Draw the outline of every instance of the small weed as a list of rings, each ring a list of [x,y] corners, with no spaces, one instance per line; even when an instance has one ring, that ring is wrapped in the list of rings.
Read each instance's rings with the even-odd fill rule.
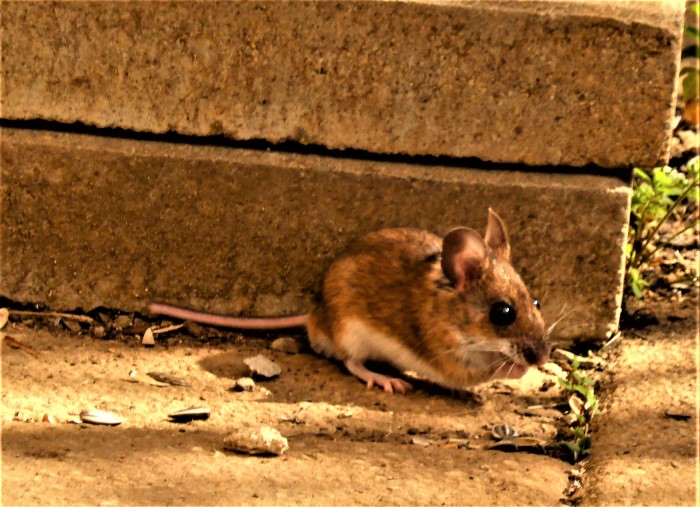
[[[595,391],[595,381],[579,368],[580,364],[580,357],[574,355],[570,365],[570,369],[565,378],[559,380],[560,385],[564,388],[567,394],[570,411],[565,420],[568,424],[561,439],[556,443],[571,463],[575,463],[587,456],[591,447],[590,425],[592,418],[599,413],[599,401]]]
[[[658,167],[648,172],[638,168],[634,168],[633,190],[629,241],[626,247],[626,258],[627,262],[626,283],[636,297],[642,297],[644,289],[649,285],[641,273],[643,268],[660,248],[665,246],[679,235],[698,226],[698,218],[691,219],[687,225],[664,241],[658,241],[658,234],[661,227],[677,210],[681,204],[700,200],[700,158],[696,157],[686,165],[687,174],[669,167]]]

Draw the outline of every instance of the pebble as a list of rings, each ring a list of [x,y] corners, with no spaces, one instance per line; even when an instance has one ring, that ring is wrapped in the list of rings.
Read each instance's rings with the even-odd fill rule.
[[[287,451],[289,447],[287,439],[280,434],[278,430],[269,426],[264,425],[257,427],[246,427],[240,428],[228,435],[224,440],[224,449],[231,451],[255,455],[264,454],[280,455]]]
[[[269,378],[273,378],[279,376],[281,372],[281,367],[263,355],[258,355],[253,357],[244,359],[244,363],[249,367],[252,374],[262,377]]]
[[[414,445],[416,445],[420,447],[426,447],[431,446],[433,442],[432,441],[422,437],[414,436],[416,437],[412,437],[411,442]]]
[[[115,328],[121,329],[131,325],[131,317],[128,315],[118,315],[112,322],[112,326]]]
[[[248,377],[242,377],[237,379],[232,389],[235,391],[253,391],[256,386],[255,382],[252,378]]]
[[[271,349],[283,352],[290,354],[296,354],[300,352],[301,346],[299,342],[293,338],[289,337],[280,337],[272,342],[270,346]]]
[[[82,329],[81,325],[78,321],[70,319],[63,319],[62,322],[66,328],[72,332],[73,333],[79,333]]]
[[[98,339],[102,339],[106,335],[106,331],[104,326],[100,325],[95,325],[92,329],[92,336]]]

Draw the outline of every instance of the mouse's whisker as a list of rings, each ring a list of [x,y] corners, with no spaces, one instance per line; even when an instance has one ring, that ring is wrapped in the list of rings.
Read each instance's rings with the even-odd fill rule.
[[[565,311],[567,304],[565,303],[562,308],[557,319],[551,324],[550,324],[545,333],[545,337],[549,337],[554,330],[560,323],[563,320],[568,317],[574,312],[575,308],[571,308],[569,311]]]

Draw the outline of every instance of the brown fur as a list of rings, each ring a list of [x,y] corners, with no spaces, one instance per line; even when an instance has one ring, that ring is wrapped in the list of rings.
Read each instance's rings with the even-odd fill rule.
[[[453,230],[442,239],[429,232],[413,229],[386,229],[370,233],[358,240],[330,266],[324,278],[321,293],[308,316],[254,319],[207,314],[156,302],[150,305],[151,312],[215,325],[249,329],[273,329],[306,324],[311,345],[318,352],[344,361],[349,370],[370,385],[378,385],[389,391],[403,391],[410,387],[406,382],[369,371],[363,364],[368,359],[382,360],[400,368],[421,370],[431,380],[449,387],[460,388],[490,379],[522,375],[529,365],[545,363],[549,356],[549,347],[542,319],[521,279],[510,264],[510,248],[506,228],[496,213],[490,209],[485,239],[471,229],[461,228]],[[516,320],[509,325],[494,325],[488,316],[495,302],[505,302],[515,308]]]
[[[526,347],[536,350],[538,360],[550,353],[542,319],[521,279],[509,263],[510,250],[504,226],[494,212],[486,235],[492,245],[485,245],[485,257],[467,273],[467,279],[461,284],[447,278],[441,268],[442,239],[429,232],[411,229],[385,229],[364,236],[334,262],[326,274],[323,284],[323,300],[312,309],[309,320],[309,338],[315,349],[342,360],[351,359],[344,327],[349,319],[356,319],[394,339],[441,373],[440,383],[455,387],[461,387],[490,379],[497,364],[490,368],[470,368],[465,338],[480,344],[489,340],[506,339],[515,344],[520,356]],[[499,327],[489,321],[490,306],[497,301],[505,301],[516,307],[517,319],[511,326]],[[391,357],[381,358],[390,363],[394,362]],[[520,362],[528,364],[520,357]]]

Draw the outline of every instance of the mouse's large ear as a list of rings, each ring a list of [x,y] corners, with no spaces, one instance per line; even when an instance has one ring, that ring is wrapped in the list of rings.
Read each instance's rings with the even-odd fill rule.
[[[444,273],[457,290],[462,290],[466,280],[478,278],[482,273],[486,257],[486,244],[477,232],[468,228],[459,228],[451,231],[444,237],[441,264]]]
[[[485,235],[485,243],[489,246],[496,256],[509,262],[510,260],[510,247],[507,232],[503,222],[496,212],[489,208],[488,220]]]

